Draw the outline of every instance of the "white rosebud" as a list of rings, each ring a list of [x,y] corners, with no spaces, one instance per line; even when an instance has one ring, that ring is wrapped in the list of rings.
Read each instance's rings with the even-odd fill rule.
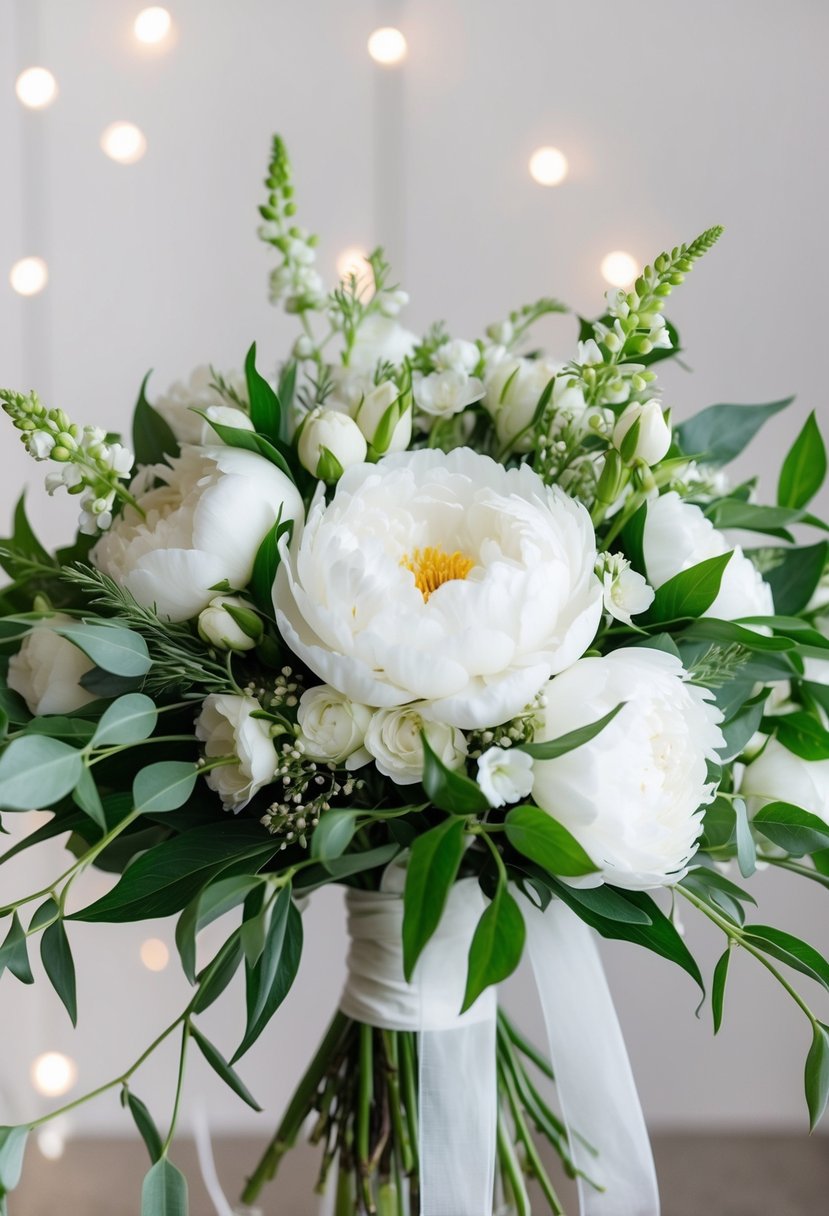
[[[656,595],[643,576],[631,568],[628,560],[618,555],[605,555],[604,562],[600,562],[597,570],[603,582],[605,610],[615,619],[632,626],[632,616],[641,614],[649,609]]]
[[[95,695],[80,686],[80,679],[95,666],[77,646],[54,631],[54,626],[69,625],[74,623],[71,617],[57,613],[36,624],[24,639],[18,652],[9,658],[7,686],[23,697],[30,712],[36,716],[72,713],[96,699]]]
[[[405,450],[410,443],[412,431],[412,411],[401,400],[400,391],[392,381],[385,381],[367,393],[355,411],[355,419],[364,437],[377,453],[383,455]]]
[[[377,710],[373,715],[366,730],[365,747],[374,759],[379,772],[400,785],[414,784],[423,778],[423,755],[422,732],[425,730],[431,748],[442,762],[451,769],[459,769],[464,762],[467,752],[466,738],[460,730],[444,723],[426,721],[412,705],[398,708]]]
[[[255,698],[228,694],[212,694],[206,698],[195,724],[195,736],[205,744],[206,760],[232,757],[236,762],[219,766],[206,773],[207,784],[220,795],[224,810],[237,812],[244,808],[259,790],[274,778],[277,762],[268,721],[251,716],[262,707]]]
[[[436,350],[434,358],[435,365],[439,370],[465,373],[469,375],[474,371],[480,360],[480,352],[478,346],[473,342],[460,339],[454,339],[444,343]]]
[[[261,619],[241,598],[232,596],[215,596],[198,616],[198,631],[203,640],[209,644],[223,650],[242,652],[253,649],[262,635],[263,629]]]
[[[453,416],[484,396],[484,385],[478,378],[470,376],[463,371],[453,370],[445,370],[422,376],[414,376],[413,391],[415,401],[420,410],[434,417],[445,418]]]
[[[537,406],[544,390],[560,369],[561,365],[549,359],[508,358],[497,363],[487,376],[484,405],[493,418],[499,443],[521,453],[531,450],[534,440],[530,430]]]
[[[529,754],[516,748],[503,748],[495,746],[484,752],[478,760],[477,783],[492,807],[500,807],[509,803],[515,803],[526,797],[531,793],[533,785],[533,761]]]
[[[308,413],[300,429],[297,445],[299,458],[303,466],[314,476],[329,482],[336,481],[346,468],[365,461],[367,453],[366,439],[357,424],[349,415],[337,410],[317,408]]]
[[[619,418],[613,432],[613,444],[621,452],[626,435],[638,421],[638,430],[634,450],[628,457],[631,461],[637,459],[651,466],[658,464],[668,452],[671,442],[671,429],[664,415],[659,400],[653,399],[643,404],[634,403],[627,407]]]
[[[354,702],[328,684],[322,684],[306,690],[300,698],[297,716],[306,753],[311,758],[338,764],[345,762],[348,769],[355,769],[372,758],[363,746],[366,733],[373,711],[362,704]]]

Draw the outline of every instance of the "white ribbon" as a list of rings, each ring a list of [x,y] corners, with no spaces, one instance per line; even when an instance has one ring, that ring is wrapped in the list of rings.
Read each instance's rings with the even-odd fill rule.
[[[345,1014],[361,1022],[388,1030],[419,1031],[419,1140],[421,1216],[492,1216],[497,1113],[496,1054],[496,995],[491,988],[463,1015],[459,1015],[466,983],[467,957],[474,930],[486,905],[476,879],[467,879],[452,887],[439,927],[420,957],[411,984],[404,979],[402,956],[403,902],[399,892],[347,890],[349,934],[348,976],[340,1007]]]
[[[623,1038],[592,931],[562,902],[553,900],[543,913],[525,898],[522,902],[527,931],[527,943],[543,1011],[559,1101],[570,1136],[570,1150],[574,1165],[605,1189],[598,1191],[582,1178],[578,1179],[581,1216],[659,1216],[660,1208],[656,1175],[647,1131]],[[576,1134],[580,1133],[597,1150],[594,1156]]]

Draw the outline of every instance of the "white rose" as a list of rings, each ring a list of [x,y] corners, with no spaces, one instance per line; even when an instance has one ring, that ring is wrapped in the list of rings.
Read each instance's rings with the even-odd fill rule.
[[[481,353],[477,345],[473,342],[460,339],[454,339],[444,343],[436,350],[434,358],[435,365],[441,370],[465,373],[470,376],[480,361]]]
[[[343,470],[366,459],[367,443],[358,425],[349,415],[333,409],[315,409],[305,418],[300,431],[297,446],[299,458],[304,467],[315,477],[321,477],[325,480],[336,480],[335,476],[323,476],[336,470],[329,468],[326,453],[330,454]]]
[[[725,569],[717,596],[706,612],[705,616],[726,620],[737,620],[745,616],[773,615],[774,607],[771,589],[739,546],[730,546],[724,535],[716,529],[696,505],[683,501],[676,492],[672,491],[648,502],[643,539],[644,558],[649,581],[657,589],[675,575],[710,558],[723,555],[733,548],[732,556]]]
[[[30,712],[37,716],[71,713],[96,699],[95,695],[82,687],[78,681],[95,666],[77,646],[54,632],[54,626],[71,625],[73,619],[63,614],[58,613],[38,622],[24,639],[18,652],[9,658],[7,685],[22,696]]]
[[[528,432],[540,398],[550,381],[561,368],[561,364],[548,359],[507,358],[496,364],[487,377],[484,405],[493,418],[499,442],[505,447],[518,451],[530,451],[533,445],[533,437]]]
[[[792,753],[775,738],[770,738],[761,754],[746,767],[740,783],[740,792],[746,800],[751,816],[768,803],[779,800],[793,804],[815,815],[829,823],[829,760],[808,761]]]
[[[426,733],[430,746],[441,761],[449,768],[456,769],[463,765],[467,752],[466,739],[460,730],[440,722],[426,721],[416,709],[412,707],[379,710],[371,717],[365,737],[365,748],[374,759],[379,772],[399,785],[413,784],[421,780],[423,775],[423,753],[422,732]]]
[[[347,760],[347,768],[353,769],[368,761],[369,757],[363,746],[372,711],[366,706],[353,702],[330,686],[324,684],[307,689],[300,698],[297,717],[306,751],[311,758],[339,764]]]
[[[215,596],[198,616],[198,631],[203,640],[210,645],[229,651],[243,652],[254,648],[263,633],[261,619],[241,598],[230,596]],[[239,622],[244,621],[246,628]]]
[[[303,508],[299,492],[287,476],[258,454],[225,446],[200,448],[184,446],[180,456],[152,469],[161,485],[138,496],[143,516],[129,506],[92,550],[91,558],[96,567],[127,589],[143,607],[155,607],[161,617],[177,622],[196,616],[216,594],[214,588],[225,581],[240,590],[249,582],[258,547],[280,514],[283,521],[301,519]]]
[[[533,761],[529,754],[513,747],[507,748],[493,746],[483,753],[478,760],[477,783],[492,807],[498,807],[517,802],[531,794],[533,786]]]
[[[368,318],[360,327],[350,355],[349,366],[352,370],[358,372],[373,373],[378,363],[390,363],[397,367],[411,354],[418,342],[417,336],[403,327],[395,320],[387,317],[374,315]]]
[[[535,743],[553,739],[598,720],[622,702],[627,702],[619,714],[592,740],[554,760],[534,761],[534,800],[571,831],[601,871],[583,880],[587,885],[603,880],[626,889],[645,889],[679,882],[694,852],[702,827],[702,807],[712,799],[713,789],[707,773],[707,760],[717,760],[717,749],[723,745],[719,710],[708,701],[709,692],[685,682],[684,668],[676,657],[658,650],[635,646],[617,650],[604,657],[583,659],[548,684],[541,726],[535,733]]]
[[[596,560],[595,535],[586,509],[558,488],[548,488],[527,465],[510,470],[466,447],[448,453],[422,450],[347,469],[328,506],[320,487],[309,511],[307,525],[291,546],[283,539],[274,595],[277,623],[288,646],[321,678],[357,702],[384,709],[420,700],[431,701],[429,717],[463,728],[492,727],[515,717],[532,699],[548,677],[572,664],[590,646],[601,618],[602,587],[593,570]]]
[[[484,385],[478,378],[467,375],[464,371],[447,370],[432,373],[425,376],[415,376],[413,384],[413,391],[415,402],[422,411],[433,416],[443,418],[453,416],[484,396]]]
[[[214,758],[235,757],[237,763],[218,766],[206,773],[207,784],[220,796],[224,810],[237,812],[244,808],[257,793],[273,779],[277,765],[277,757],[267,720],[251,717],[261,706],[253,697],[214,693],[206,698],[195,724],[195,736],[205,744],[205,755],[208,761]]]
[[[208,366],[199,366],[192,373],[187,383],[177,381],[154,402],[154,407],[167,423],[180,444],[215,445],[221,442],[213,428],[193,411],[198,410],[207,414],[212,420],[224,425],[242,429],[253,430],[252,424],[246,412],[227,403],[226,399],[213,387],[214,373]],[[245,378],[240,372],[231,372],[224,376],[225,381],[241,400],[247,404],[247,387]]]
[[[613,433],[613,445],[621,451],[624,439],[633,426],[638,423],[639,427],[634,450],[630,459],[637,459],[651,466],[658,464],[668,452],[671,442],[671,429],[663,413],[660,402],[654,399],[643,404],[633,403],[624,410],[616,423]]]
[[[367,441],[379,454],[402,452],[408,447],[412,434],[412,410],[402,401],[400,391],[392,381],[386,381],[366,392],[354,413],[356,423]]]

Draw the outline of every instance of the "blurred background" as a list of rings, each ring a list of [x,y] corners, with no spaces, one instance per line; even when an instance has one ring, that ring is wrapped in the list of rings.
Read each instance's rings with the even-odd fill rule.
[[[271,133],[281,131],[294,159],[300,222],[320,234],[319,266],[329,280],[361,252],[383,243],[412,302],[400,320],[418,332],[443,317],[455,336],[474,338],[511,309],[545,294],[557,295],[583,316],[597,316],[609,281],[623,286],[653,255],[721,222],[726,236],[669,302],[687,365],[665,368],[665,396],[680,418],[714,402],[762,402],[797,393],[796,406],[775,418],[741,463],[771,496],[780,459],[810,408],[825,413],[826,235],[829,8],[820,0],[699,0],[557,1],[405,0],[176,0],[148,11],[136,0],[0,0],[0,380],[111,429],[125,428],[142,378],[151,367],[150,398],[202,362],[232,370],[255,338],[264,364],[274,367],[297,336],[293,322],[267,304],[268,251],[255,236]],[[777,986],[749,960],[735,959],[723,1029],[715,1041],[688,977],[635,948],[614,944],[604,952],[647,1117],[656,1133],[806,1135],[802,1072],[809,1027]],[[173,922],[129,928],[78,925],[73,932],[82,1000],[77,1034],[47,987],[3,979],[0,1123],[27,1119],[118,1073],[181,1006],[186,985],[171,959]],[[271,1027],[239,1068],[270,1113],[256,1117],[194,1061],[185,1121],[204,1108],[215,1136],[266,1136],[335,1006],[343,976],[344,932],[338,894],[324,891],[306,912],[306,952],[299,981]],[[29,514],[46,542],[66,541],[74,530],[75,507],[65,498],[49,499],[10,426],[0,439],[0,532],[23,483],[30,484]],[[826,894],[779,872],[756,877],[762,919],[827,946]],[[82,1108],[40,1140],[44,1162],[59,1157],[65,1138],[132,1135],[131,1125],[112,1097]],[[229,1055],[242,1029],[242,994],[234,988],[205,1018],[211,1036]],[[172,1059],[152,1060],[135,1090],[164,1122],[170,1101]],[[2,876],[4,900],[59,871],[58,845]],[[569,316],[547,321],[538,334],[553,354],[566,359],[574,349],[577,322]],[[530,1032],[541,1033],[530,983],[520,975],[509,998]],[[689,920],[686,936],[710,973],[721,943]],[[110,880],[91,875],[84,894],[91,900]]]

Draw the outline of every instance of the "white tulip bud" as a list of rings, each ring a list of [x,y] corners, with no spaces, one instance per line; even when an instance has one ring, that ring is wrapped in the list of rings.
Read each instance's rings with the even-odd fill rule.
[[[313,475],[327,482],[335,482],[346,468],[365,461],[367,453],[366,439],[355,421],[348,415],[339,411],[319,408],[312,411],[305,419],[300,430],[297,447],[301,464]]]
[[[671,445],[671,429],[658,400],[653,399],[643,404],[634,403],[627,407],[617,421],[613,434],[613,443],[626,461],[640,460],[650,466],[655,465],[665,457]],[[625,439],[635,426],[637,430],[635,435],[631,437],[632,441],[625,443]]]
[[[355,413],[355,419],[363,435],[378,455],[402,451],[408,447],[412,432],[412,417],[411,410],[395,384],[386,380],[366,394]]]
[[[240,598],[229,596],[215,596],[198,616],[198,632],[205,642],[220,649],[240,652],[253,649],[262,635],[262,622],[256,613]]]
[[[309,358],[312,354],[314,349],[314,345],[311,339],[306,334],[302,334],[296,340],[292,350],[292,354],[295,359],[302,360]]]

